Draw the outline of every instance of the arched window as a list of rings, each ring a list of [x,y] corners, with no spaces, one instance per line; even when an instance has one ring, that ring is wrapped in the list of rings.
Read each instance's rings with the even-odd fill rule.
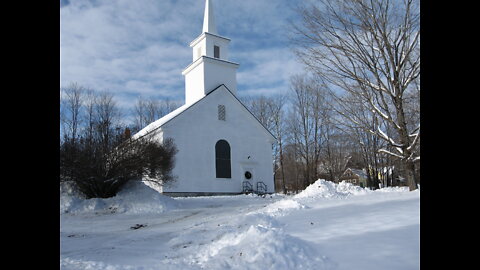
[[[230,150],[230,146],[227,141],[224,140],[220,140],[216,143],[215,148],[216,170],[216,178],[231,178],[231,165]]]

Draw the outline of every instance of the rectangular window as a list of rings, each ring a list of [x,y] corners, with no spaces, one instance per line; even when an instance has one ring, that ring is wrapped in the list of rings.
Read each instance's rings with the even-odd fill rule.
[[[226,119],[226,115],[225,106],[223,105],[218,105],[218,120],[222,120],[225,121]]]
[[[200,46],[197,50],[197,58],[201,57],[202,53],[202,49]]]
[[[220,58],[220,47],[215,45],[214,46],[214,57],[216,58]]]

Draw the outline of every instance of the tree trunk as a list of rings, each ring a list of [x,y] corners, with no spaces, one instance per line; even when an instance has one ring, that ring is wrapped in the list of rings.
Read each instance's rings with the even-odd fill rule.
[[[406,165],[405,171],[408,185],[410,191],[416,190],[418,188],[415,173],[415,163],[411,161],[407,161],[405,165]]]
[[[282,143],[280,138],[279,147],[279,154],[281,170],[282,178],[282,185],[283,193],[286,194],[287,194],[285,179],[284,165],[283,158],[283,149]]]

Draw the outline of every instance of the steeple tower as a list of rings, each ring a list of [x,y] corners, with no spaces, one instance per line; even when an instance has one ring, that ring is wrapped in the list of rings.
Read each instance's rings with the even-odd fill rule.
[[[235,95],[237,88],[236,75],[236,71],[239,65],[235,63],[228,61],[228,47],[230,39],[219,35],[217,31],[213,10],[213,5],[212,0],[206,0],[205,5],[204,17],[202,33],[190,43],[193,53],[192,62],[188,67],[184,69],[182,73],[185,77],[185,93],[186,103],[192,103],[206,95],[211,91],[223,84]]]

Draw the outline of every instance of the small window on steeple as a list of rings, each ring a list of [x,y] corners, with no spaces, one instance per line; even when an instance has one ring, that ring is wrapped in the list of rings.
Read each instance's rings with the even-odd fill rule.
[[[220,47],[215,45],[214,46],[214,57],[216,58],[220,58]]]
[[[198,47],[197,52],[197,58],[201,57],[202,53],[202,48],[200,47]]]

